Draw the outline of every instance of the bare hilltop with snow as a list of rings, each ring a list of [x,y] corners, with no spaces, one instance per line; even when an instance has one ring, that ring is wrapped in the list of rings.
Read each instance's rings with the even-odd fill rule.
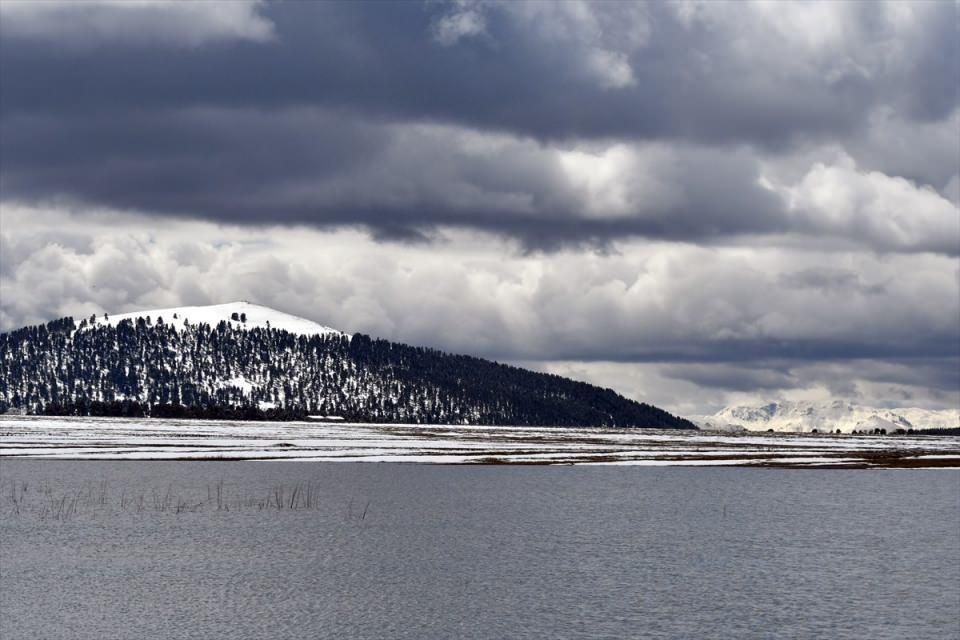
[[[918,408],[879,408],[860,405],[841,400],[823,402],[773,402],[757,405],[744,405],[727,407],[712,415],[687,417],[702,429],[724,431],[765,431],[769,430],[785,432],[834,432],[838,430],[844,433],[882,429],[892,432],[897,430],[955,428],[960,424],[960,410],[954,409],[940,410],[930,410]]]
[[[187,322],[194,325],[203,324],[215,326],[222,321],[226,321],[236,328],[272,328],[300,335],[347,335],[341,331],[325,326],[313,321],[264,306],[244,301],[236,301],[217,305],[173,307],[169,308],[138,311],[120,314],[107,314],[99,315],[94,318],[94,324],[100,326],[105,325],[116,326],[124,320],[134,321],[138,318],[150,318],[154,321],[161,317],[166,323],[181,324]]]

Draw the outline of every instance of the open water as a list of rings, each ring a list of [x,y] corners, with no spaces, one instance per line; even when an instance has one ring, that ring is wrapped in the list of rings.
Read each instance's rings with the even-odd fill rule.
[[[457,466],[296,462],[1,461],[0,466],[0,635],[3,639],[286,638],[957,638],[960,630],[960,471],[528,466]]]

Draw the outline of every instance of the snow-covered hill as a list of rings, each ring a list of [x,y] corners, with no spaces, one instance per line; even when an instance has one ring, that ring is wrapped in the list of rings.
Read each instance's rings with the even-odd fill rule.
[[[271,411],[280,419],[318,415],[367,422],[635,427],[692,429],[694,425],[655,407],[619,396],[612,390],[468,356],[459,356],[356,334],[350,336],[308,320],[249,303],[239,302],[213,306],[166,308],[80,319],[69,317],[0,334],[0,413],[8,410],[61,415],[208,417],[259,416],[257,410]]]
[[[244,301],[238,301],[217,305],[176,307],[170,308],[139,311],[129,313],[100,315],[96,317],[96,324],[116,326],[121,320],[151,317],[154,322],[161,317],[167,324],[182,325],[186,321],[193,325],[205,323],[215,327],[220,321],[226,321],[236,328],[272,328],[302,335],[324,335],[328,334],[345,335],[341,331],[325,326],[304,318],[285,313],[263,306]],[[232,319],[235,313],[237,318],[245,318],[245,321]]]
[[[767,431],[809,432],[816,430],[822,433],[839,430],[844,433],[884,429],[890,432],[900,429],[956,428],[960,423],[960,410],[945,410],[937,411],[914,408],[885,409],[858,405],[844,401],[838,400],[830,402],[773,402],[761,405],[744,405],[727,407],[713,415],[703,416],[688,416],[688,418],[703,429],[726,431],[748,430],[755,431]]]

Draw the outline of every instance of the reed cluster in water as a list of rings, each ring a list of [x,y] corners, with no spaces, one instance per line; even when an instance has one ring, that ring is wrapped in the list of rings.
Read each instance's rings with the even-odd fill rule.
[[[182,491],[171,484],[134,489],[128,486],[112,487],[105,481],[85,481],[76,486],[55,486],[49,482],[33,483],[11,479],[0,479],[0,517],[34,517],[42,521],[69,521],[78,517],[96,517],[101,514],[121,512],[136,513],[169,513],[174,515],[199,512],[213,513],[246,510],[283,512],[310,510],[317,511],[324,507],[322,486],[319,481],[301,481],[290,484],[282,483],[251,491],[230,490],[223,480],[205,486],[205,490]],[[366,520],[369,502],[360,510],[354,512],[352,499],[345,512],[348,519]]]

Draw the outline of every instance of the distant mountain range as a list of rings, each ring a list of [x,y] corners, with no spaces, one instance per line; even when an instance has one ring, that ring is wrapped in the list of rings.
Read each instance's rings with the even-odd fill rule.
[[[213,306],[172,308],[56,321],[0,334],[0,411],[57,412],[88,414],[235,416],[225,408],[245,408],[244,416],[313,414],[373,422],[634,427],[693,429],[693,424],[653,406],[625,398],[611,390],[549,374],[535,372],[489,361],[347,333],[246,301]]]
[[[917,408],[875,408],[838,400],[818,403],[812,402],[774,402],[757,405],[747,405],[727,407],[713,415],[687,417],[702,429],[728,431],[748,430],[763,431],[811,432],[815,430],[821,433],[839,431],[846,433],[883,429],[892,434],[898,429],[907,430],[957,428],[960,424],[960,410],[928,410]]]

